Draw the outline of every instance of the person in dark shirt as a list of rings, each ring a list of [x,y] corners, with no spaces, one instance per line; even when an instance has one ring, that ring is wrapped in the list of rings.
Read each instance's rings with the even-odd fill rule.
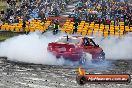
[[[7,0],[8,5],[9,4],[11,0]]]
[[[4,14],[4,10],[2,8],[1,13],[2,14]]]
[[[26,27],[26,23],[27,22],[23,21],[23,25],[22,25],[24,29]]]
[[[76,20],[74,24],[73,23],[74,29],[73,30],[73,34],[77,32],[78,24],[78,22]]]
[[[4,10],[2,9],[0,14],[3,19],[4,16]]]

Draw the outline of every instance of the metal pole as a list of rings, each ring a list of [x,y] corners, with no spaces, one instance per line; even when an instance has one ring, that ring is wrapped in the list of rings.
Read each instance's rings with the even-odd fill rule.
[[[124,14],[124,32],[125,30],[125,26],[126,14]]]

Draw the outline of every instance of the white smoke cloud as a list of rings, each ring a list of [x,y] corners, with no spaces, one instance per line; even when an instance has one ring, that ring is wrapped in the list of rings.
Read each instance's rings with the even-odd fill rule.
[[[46,35],[48,36],[43,35],[39,32],[37,32],[27,35],[21,35],[11,38],[0,44],[0,56],[3,56],[8,57],[8,60],[15,61],[27,62],[29,63],[42,64],[59,65],[64,64],[64,60],[62,59],[56,59],[55,56],[54,56],[47,51],[47,47],[48,43],[55,40],[55,37],[52,35]],[[57,37],[59,37],[58,35]]]
[[[57,39],[62,36],[67,35],[61,33],[58,35],[54,35],[50,32],[51,33],[46,32],[46,33],[42,35],[40,32],[36,32],[26,35],[27,34],[17,36],[12,38],[8,39],[0,44],[0,57],[4,57],[2,56],[8,57],[8,60],[15,61],[17,61],[29,63],[41,64],[56,65],[61,65],[65,64],[66,61],[62,58],[63,59],[56,59],[56,57],[47,51],[47,47],[48,43],[53,41]],[[99,38],[96,38],[97,43],[102,47],[106,55],[106,59],[132,59],[132,38],[127,36],[121,39],[113,38],[111,38],[113,37],[104,39],[97,37]],[[68,63],[70,63],[69,60]],[[71,64],[73,64],[72,62]],[[89,57],[90,59],[90,56]]]
[[[106,59],[117,59],[115,60],[120,59],[124,59],[124,60],[128,59],[132,59],[132,38],[131,33],[128,34],[124,36],[125,37],[119,38],[111,37],[103,39],[98,38],[97,40],[99,44],[103,49],[106,55]]]

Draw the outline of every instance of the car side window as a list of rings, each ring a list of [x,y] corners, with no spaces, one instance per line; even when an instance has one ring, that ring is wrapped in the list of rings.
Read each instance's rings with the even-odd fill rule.
[[[84,38],[83,41],[84,46],[94,46],[94,45],[91,39],[87,38]]]
[[[89,39],[89,44],[90,46],[94,46],[93,41],[92,43],[92,39]]]

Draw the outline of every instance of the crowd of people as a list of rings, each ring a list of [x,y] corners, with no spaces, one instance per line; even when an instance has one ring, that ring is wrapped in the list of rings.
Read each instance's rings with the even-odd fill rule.
[[[84,20],[90,22],[94,22],[99,23],[110,24],[113,20],[115,25],[119,25],[119,22],[125,22],[126,25],[132,25],[132,4],[119,0],[79,0],[79,1],[73,11],[76,17],[74,18],[77,20]],[[67,4],[69,4],[69,1],[72,1],[70,0],[22,0],[20,4],[19,5],[15,4],[18,2],[15,0],[7,0],[8,7],[5,13],[4,10],[1,10],[1,20],[4,22],[13,23],[18,22],[18,17],[22,18],[25,21],[29,20],[30,22],[30,19],[35,18],[41,19],[42,21],[46,20],[47,17],[54,14],[54,16],[58,16],[62,14],[61,13],[65,11]]]
[[[113,21],[114,21],[115,26],[116,25],[119,25],[119,22],[125,22],[125,25],[132,25],[132,4],[119,0],[118,1],[116,0],[80,0],[80,1],[76,6],[76,7],[73,11],[79,18],[80,16],[79,20],[86,20],[86,21],[99,23],[110,24],[112,20]]]
[[[53,15],[57,16],[62,12],[65,10],[66,4],[68,4],[68,0],[22,0],[20,4],[19,5],[15,4],[18,2],[15,0],[7,0],[8,7],[6,11],[4,13],[4,10],[1,10],[1,18],[3,19],[0,19],[4,22],[13,23],[18,21],[17,17],[19,17],[25,21],[29,20],[33,18],[37,18],[43,20],[44,20],[51,14],[55,14]]]

